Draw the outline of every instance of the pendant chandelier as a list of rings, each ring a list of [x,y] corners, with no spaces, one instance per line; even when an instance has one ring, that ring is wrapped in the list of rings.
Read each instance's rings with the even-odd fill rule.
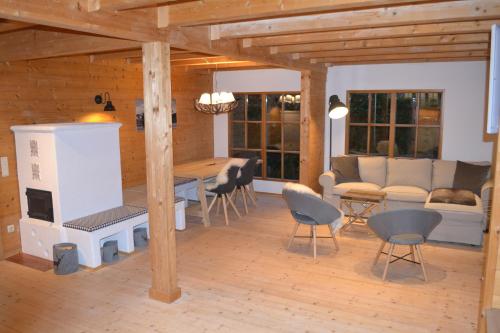
[[[236,109],[238,105],[238,101],[235,100],[234,95],[230,92],[220,91],[222,92],[203,93],[199,99],[195,99],[194,103],[194,107],[196,111],[204,113],[216,115],[222,113],[228,113]],[[217,73],[213,73],[214,80],[214,87],[218,87],[217,77]],[[217,64],[215,69],[217,71]],[[209,73],[212,73],[210,70]]]
[[[231,92],[215,92],[213,93],[203,93],[200,98],[195,100],[194,106],[197,111],[209,114],[214,114],[227,113],[233,111],[238,105],[238,103]]]

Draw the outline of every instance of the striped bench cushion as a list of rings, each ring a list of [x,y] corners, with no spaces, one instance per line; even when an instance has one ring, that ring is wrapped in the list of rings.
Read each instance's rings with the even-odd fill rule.
[[[188,183],[197,181],[197,179],[196,178],[192,178],[182,177],[175,176],[174,179],[174,186],[176,186],[186,184]]]
[[[127,206],[121,206],[87,216],[63,223],[64,227],[90,232],[101,229],[106,227],[147,213],[147,209],[143,207],[139,207],[126,205]]]

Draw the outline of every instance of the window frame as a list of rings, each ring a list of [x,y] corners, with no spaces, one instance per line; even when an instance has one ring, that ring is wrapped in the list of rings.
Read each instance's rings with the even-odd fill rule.
[[[388,90],[350,90],[346,91],[346,101],[348,109],[350,110],[350,94],[368,94],[368,123],[352,123],[352,126],[367,127],[367,154],[350,154],[349,149],[350,129],[351,125],[349,112],[345,122],[345,137],[344,154],[356,156],[386,156],[390,158],[394,158],[394,148],[396,132],[396,128],[415,128],[415,144],[413,156],[396,156],[396,158],[417,158],[418,142],[418,128],[439,128],[438,153],[437,159],[441,159],[442,153],[443,129],[444,126],[443,121],[444,99],[445,89],[392,89]],[[396,124],[397,96],[401,93],[417,94],[422,93],[441,93],[441,100],[439,120],[439,125],[419,125],[420,97],[417,101],[418,105],[416,118],[417,120],[415,124]],[[375,123],[371,123],[372,109],[372,94],[388,94],[390,97],[390,120],[389,124]],[[389,127],[389,150],[387,155],[376,155],[371,153],[371,127]]]
[[[284,178],[285,174],[285,154],[290,153],[298,155],[299,163],[299,171],[300,169],[300,158],[301,154],[300,149],[300,108],[299,111],[299,119],[296,121],[284,121],[284,102],[282,107],[281,118],[279,121],[268,121],[266,112],[267,110],[267,101],[266,96],[271,95],[301,95],[301,91],[270,91],[264,92],[233,92],[234,95],[244,95],[245,100],[244,111],[244,120],[234,120],[232,111],[228,115],[228,153],[230,158],[234,150],[238,151],[261,152],[262,170],[262,175],[254,178],[258,179],[282,182],[300,182],[297,180]],[[234,123],[240,123],[244,124],[244,146],[248,147],[248,123],[259,123],[261,127],[261,143],[259,149],[252,148],[239,148],[233,146],[233,133],[232,128]],[[285,150],[285,128],[284,124],[297,124],[299,127],[299,150]],[[267,124],[280,124],[281,130],[281,150],[267,149]],[[267,152],[274,153],[280,152],[281,156],[281,178],[273,178],[267,176]],[[257,121],[247,120],[248,102],[248,95],[261,95],[261,120]]]

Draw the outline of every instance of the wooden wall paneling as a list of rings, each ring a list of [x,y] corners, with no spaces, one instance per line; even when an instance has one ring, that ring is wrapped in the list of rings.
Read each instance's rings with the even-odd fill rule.
[[[55,122],[98,121],[117,121],[123,124],[120,130],[121,161],[123,186],[127,187],[146,183],[144,132],[136,130],[135,115],[135,100],[143,98],[142,77],[142,64],[132,65],[123,60],[109,59],[93,63],[85,56],[7,63],[0,63],[0,156],[8,156],[10,176],[0,178],[0,235],[2,239],[5,256],[9,256],[20,251],[19,220],[20,211],[14,140],[14,136],[10,129],[12,125]],[[193,99],[211,88],[211,76],[204,72],[193,72],[173,71],[173,96],[176,100],[178,126],[173,130],[174,150],[174,163],[180,163],[194,159],[213,158],[213,127],[212,116],[196,113],[193,107]],[[103,112],[103,105],[96,105],[93,99],[95,95],[109,91],[117,112]],[[13,223],[16,233],[7,233],[6,226]]]
[[[300,116],[301,120],[300,129],[300,166],[299,181],[317,191],[320,191],[320,186],[318,181],[319,177],[323,171],[324,143],[325,109],[325,96],[326,72],[301,71],[301,105]]]
[[[170,48],[169,43],[159,42],[150,42],[143,45],[144,108],[146,153],[148,217],[150,233],[149,251],[152,271],[152,285],[149,292],[151,298],[170,303],[179,298],[181,293],[180,289],[177,285],[176,258],[174,193],[172,122],[171,95]]]

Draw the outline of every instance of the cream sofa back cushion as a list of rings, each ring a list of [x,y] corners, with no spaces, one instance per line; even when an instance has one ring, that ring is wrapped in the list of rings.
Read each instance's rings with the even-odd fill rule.
[[[428,159],[399,159],[389,158],[387,161],[387,182],[386,186],[416,186],[424,189],[430,192],[432,183],[432,160]]]
[[[454,177],[456,169],[457,161],[439,160],[434,160],[433,163],[432,186],[432,189],[441,188],[453,188]]]
[[[386,182],[386,157],[358,157],[358,163],[360,176],[363,182],[367,182],[379,185],[379,186],[384,187]]]

